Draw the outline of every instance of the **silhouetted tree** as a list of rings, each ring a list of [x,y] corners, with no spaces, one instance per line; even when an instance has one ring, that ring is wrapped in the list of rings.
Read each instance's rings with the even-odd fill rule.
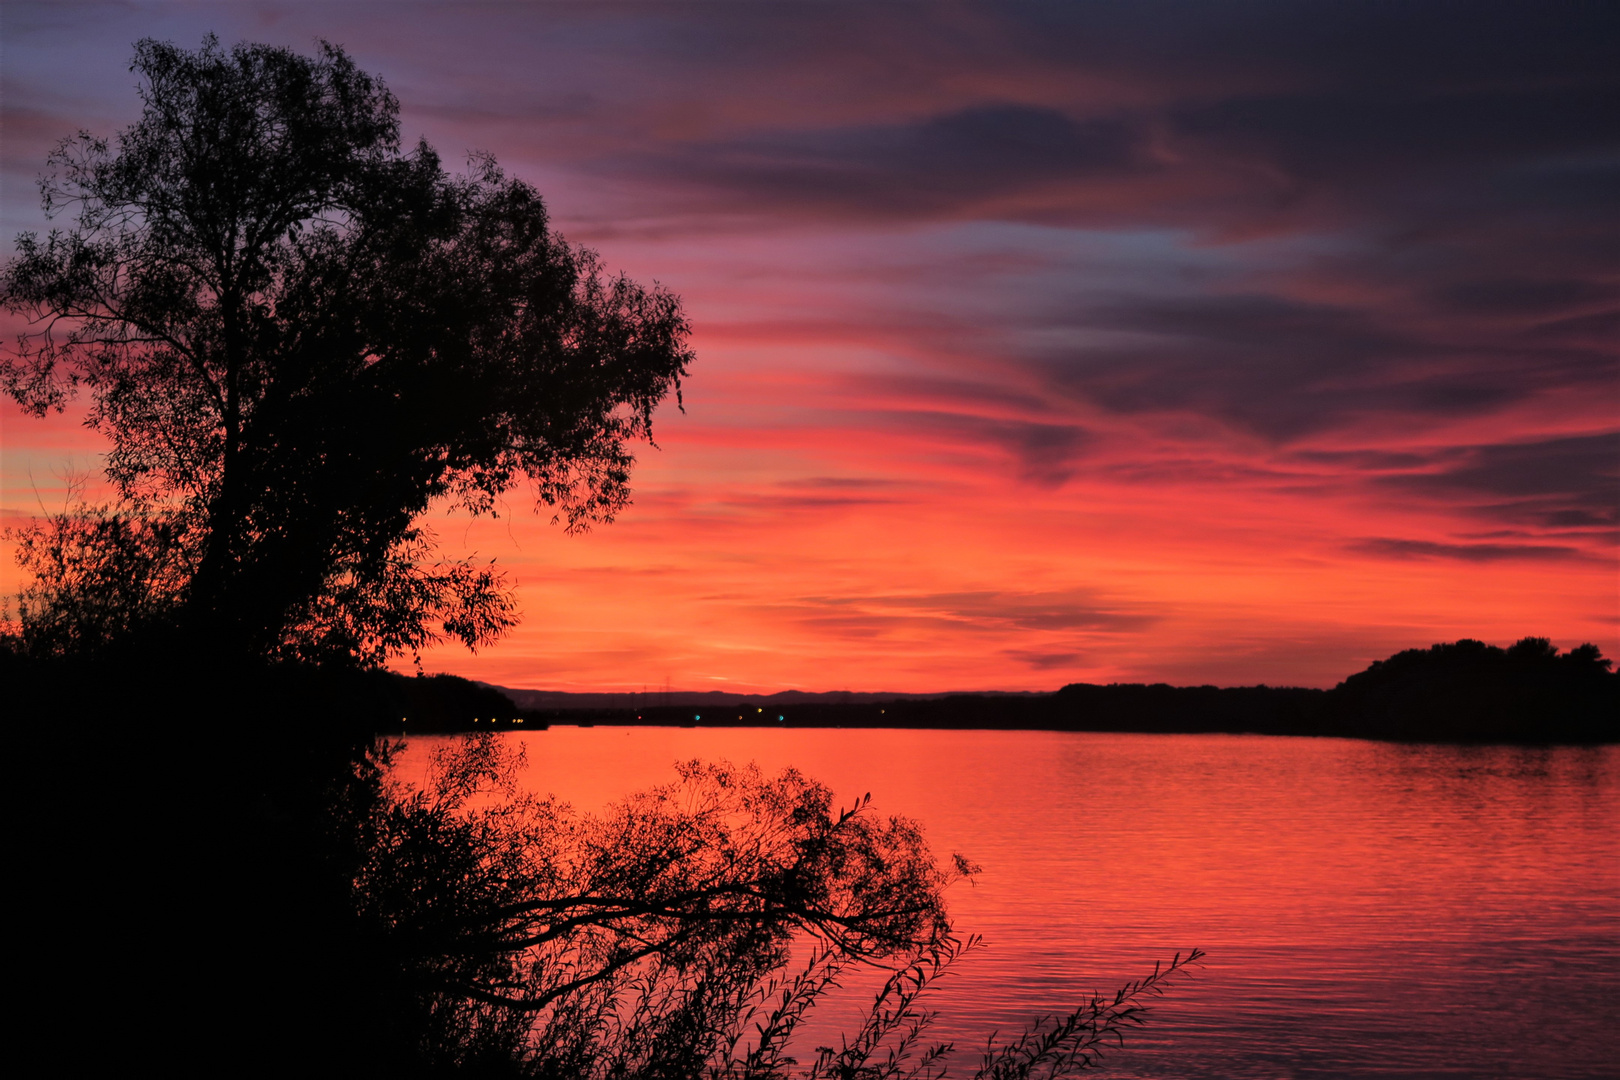
[[[570,246],[551,231],[540,196],[481,156],[452,176],[426,144],[401,151],[396,99],[333,45],[313,57],[245,43],[226,51],[210,36],[196,53],[146,39],[134,51],[144,112],[114,143],[82,132],[56,149],[41,187],[46,213],[75,212],[71,229],[22,236],[0,282],[6,307],[35,321],[2,368],[6,390],[34,414],[60,408],[82,386],[94,396],[88,423],[112,441],[106,469],[121,499],[110,514],[47,525],[35,550],[65,528],[83,556],[32,564],[48,571],[24,618],[67,624],[50,602],[84,608],[128,558],[87,554],[107,538],[130,557],[180,573],[160,591],[195,640],[247,655],[373,662],[449,634],[471,647],[499,635],[515,618],[500,576],[490,565],[437,561],[421,515],[435,499],[488,514],[501,494],[523,480],[570,530],[609,520],[627,502],[632,440],[650,437],[652,412],[687,371],[687,326],[675,296],[603,274],[593,253]],[[43,634],[61,648],[73,637]]]
[[[73,228],[19,237],[0,300],[35,321],[0,369],[8,393],[38,415],[89,389],[91,425],[108,437],[116,504],[68,511],[23,534],[22,644],[32,679],[29,716],[43,715],[46,679],[75,694],[94,665],[59,662],[173,622],[194,650],[329,663],[264,668],[257,683],[221,666],[202,693],[162,700],[107,681],[69,717],[128,715],[125,697],[144,702],[159,738],[92,744],[86,761],[112,784],[77,806],[81,833],[109,834],[121,894],[110,902],[93,864],[39,876],[56,889],[34,911],[64,925],[103,924],[108,902],[139,932],[58,943],[57,986],[105,971],[118,1017],[141,1040],[210,1045],[213,1071],[617,1077],[937,1076],[945,1050],[924,1045],[923,991],[972,944],[951,938],[940,890],[969,866],[938,867],[912,822],[833,808],[826,790],[798,776],[689,765],[680,780],[593,818],[514,792],[499,739],[476,739],[445,752],[425,789],[390,788],[384,761],[359,750],[330,716],[377,673],[348,673],[299,697],[293,684],[452,636],[474,647],[512,624],[512,603],[493,567],[437,560],[420,516],[438,499],[483,514],[520,481],[571,530],[610,519],[627,501],[632,441],[650,437],[652,413],[686,374],[688,326],[673,295],[602,274],[595,257],[554,235],[539,195],[482,156],[453,176],[425,144],[401,151],[395,99],[334,45],[313,56],[208,38],[196,53],[148,40],[135,46],[144,112],[114,143],[82,133],[54,151],[42,189],[46,213],[75,212]],[[1158,990],[1157,976],[990,1049],[979,1075],[1008,1079],[1080,1068],[1138,1015],[1136,997]],[[861,961],[894,965],[866,1025],[801,1067],[787,1056],[788,1037],[818,997]],[[257,719],[335,729],[254,746]],[[149,982],[201,990],[184,1008],[151,997]],[[282,697],[228,710],[232,698],[280,681]],[[796,978],[781,975],[796,943],[810,949]]]

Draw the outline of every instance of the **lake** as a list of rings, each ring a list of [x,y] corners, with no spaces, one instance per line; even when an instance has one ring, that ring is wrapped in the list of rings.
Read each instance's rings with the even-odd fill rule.
[[[1461,747],[1282,737],[967,731],[556,727],[507,736],[526,746],[528,785],[592,810],[629,791],[671,781],[677,759],[753,761],[770,772],[790,765],[830,786],[845,804],[870,791],[876,810],[917,818],[940,856],[959,851],[985,868],[974,882],[954,885],[948,897],[958,932],[982,934],[990,946],[965,960],[932,1002],[943,1013],[934,1034],[963,1048],[952,1074],[963,1074],[990,1030],[1017,1031],[1032,1015],[1068,1009],[1095,989],[1109,991],[1189,946],[1206,950],[1209,959],[1153,1006],[1149,1025],[1106,1059],[1111,1076],[1155,1078],[1497,1077],[1542,1080],[1614,1077],[1620,1060],[1620,748]],[[835,1031],[857,1005],[847,997],[824,1008],[816,1034]],[[438,739],[412,738],[400,766],[409,776]]]

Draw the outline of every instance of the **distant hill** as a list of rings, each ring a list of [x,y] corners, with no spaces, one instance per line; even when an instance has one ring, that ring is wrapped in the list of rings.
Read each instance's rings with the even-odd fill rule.
[[[951,728],[1193,733],[1221,732],[1360,737],[1399,740],[1594,744],[1620,742],[1620,677],[1594,645],[1583,645],[1562,654],[1545,638],[1526,638],[1506,649],[1471,640],[1402,651],[1326,690],[1288,687],[1176,687],[1165,684],[1070,684],[1053,693],[920,694],[787,691],[769,695],[710,693],[584,694],[489,687],[504,694],[529,722],[644,725]]]

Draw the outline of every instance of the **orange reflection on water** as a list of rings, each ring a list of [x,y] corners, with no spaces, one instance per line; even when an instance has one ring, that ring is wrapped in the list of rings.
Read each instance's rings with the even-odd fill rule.
[[[1154,962],[1196,945],[1211,954],[1206,967],[1162,1003],[1150,1028],[1115,1060],[1119,1075],[1241,1078],[1299,1074],[1596,1077],[1620,1054],[1620,840],[1620,749],[1461,748],[1243,736],[1146,736],[1026,732],[562,727],[510,736],[527,747],[527,785],[592,810],[633,790],[672,780],[675,760],[755,761],[768,772],[791,766],[827,784],[845,804],[870,790],[876,811],[919,818],[937,853],[962,852],[985,867],[974,883],[955,886],[949,900],[959,931],[983,934],[991,946],[963,966],[936,1001],[943,1014],[937,1034],[966,1046],[1149,971]],[[824,1010],[817,1035],[833,1039],[860,1007],[855,993]],[[413,739],[402,768],[418,768],[432,739]]]

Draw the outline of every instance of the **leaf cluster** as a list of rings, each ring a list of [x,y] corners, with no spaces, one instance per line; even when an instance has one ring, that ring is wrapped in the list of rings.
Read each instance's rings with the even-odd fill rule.
[[[6,538],[16,544],[16,561],[30,576],[16,597],[16,618],[9,642],[28,656],[58,657],[101,653],[136,636],[148,635],[175,616],[196,561],[197,538],[185,517],[148,511],[119,513],[110,507],[79,503],[27,525],[5,531]]]

